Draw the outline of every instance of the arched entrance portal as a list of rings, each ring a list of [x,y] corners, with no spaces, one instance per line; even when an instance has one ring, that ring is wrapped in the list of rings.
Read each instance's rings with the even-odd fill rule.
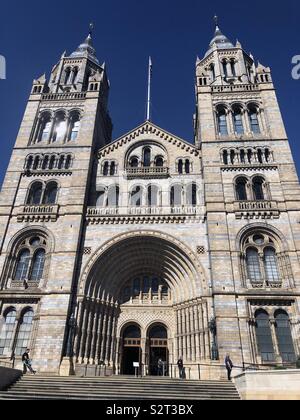
[[[174,364],[181,354],[187,362],[196,363],[210,357],[210,340],[208,324],[210,315],[207,310],[211,305],[207,298],[200,297],[208,291],[203,269],[192,251],[175,238],[158,232],[140,231],[122,235],[105,244],[91,259],[85,269],[78,293],[78,299],[76,319],[77,325],[74,347],[76,368],[79,372],[88,367],[104,365],[114,374],[134,374],[133,362],[140,362],[145,373],[158,374],[157,364],[159,357],[168,364]]]
[[[168,374],[169,357],[168,344],[168,334],[167,330],[165,326],[161,324],[158,324],[151,327],[148,332],[148,338],[149,364],[148,371],[150,375],[163,376],[167,376]]]
[[[135,373],[134,363],[141,363],[141,331],[139,326],[135,325],[129,325],[124,331],[122,340],[123,344],[122,355],[122,365],[121,370],[122,374],[127,375],[134,375]]]

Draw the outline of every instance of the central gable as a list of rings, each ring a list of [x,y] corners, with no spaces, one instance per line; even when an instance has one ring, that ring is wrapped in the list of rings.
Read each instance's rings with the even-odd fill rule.
[[[145,142],[150,140],[159,142],[163,145],[169,144],[175,146],[186,153],[196,156],[200,155],[199,154],[199,150],[197,150],[195,146],[157,126],[151,122],[148,121],[106,146],[99,150],[98,158],[102,158],[124,146],[128,146],[132,143],[145,141]]]

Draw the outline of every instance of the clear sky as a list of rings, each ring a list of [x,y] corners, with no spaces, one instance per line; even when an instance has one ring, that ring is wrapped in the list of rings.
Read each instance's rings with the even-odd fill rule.
[[[0,55],[5,56],[7,63],[7,80],[0,80],[0,139],[1,143],[0,186],[4,176],[23,114],[33,79],[46,72],[48,77],[52,67],[59,59],[64,50],[71,54],[88,34],[89,21],[95,22],[94,42],[99,60],[107,63],[111,89],[109,109],[114,125],[113,137],[116,138],[140,124],[145,119],[148,56],[152,55],[153,67],[153,122],[188,141],[193,141],[192,115],[195,109],[194,81],[196,55],[203,56],[214,33],[213,15],[218,14],[221,29],[234,43],[237,38],[246,51],[252,53],[256,59],[272,68],[273,77],[295,160],[300,171],[299,121],[300,81],[291,79],[292,57],[300,54],[300,1],[286,0],[282,2],[266,0],[237,1],[163,0],[91,0],[84,2],[66,0],[38,1],[34,0],[12,1],[1,2],[0,39]]]

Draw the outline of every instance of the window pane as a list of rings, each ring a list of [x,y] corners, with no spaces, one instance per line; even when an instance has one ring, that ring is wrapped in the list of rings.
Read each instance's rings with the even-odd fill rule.
[[[279,350],[282,358],[284,362],[295,362],[296,357],[295,356],[293,341],[291,333],[290,322],[288,315],[282,312],[275,317],[276,321],[276,334],[278,342]]]
[[[238,134],[244,134],[244,130],[242,118],[242,114],[238,111],[236,111],[233,116],[235,132]]]
[[[247,251],[246,258],[247,270],[249,279],[254,282],[257,281],[261,281],[262,277],[261,275],[260,264],[259,258],[258,251],[254,249],[248,249]]]
[[[20,254],[18,259],[15,276],[15,280],[17,280],[21,281],[26,279],[28,273],[28,269],[30,260],[30,254],[29,250],[22,250]]]
[[[174,206],[181,205],[182,199],[182,188],[180,185],[176,185],[171,188],[171,198],[170,196],[171,205]]]
[[[253,133],[258,134],[260,133],[260,128],[257,113],[255,111],[251,111],[249,114],[249,118],[250,122],[251,130]]]
[[[11,311],[7,313],[4,324],[3,324],[0,336],[0,355],[3,355],[4,353],[8,353],[11,349],[16,318],[16,312],[15,310],[11,310]]]
[[[243,179],[239,179],[238,181],[237,179],[236,190],[237,196],[237,200],[242,201],[246,201],[247,199],[246,182],[247,181]]]
[[[255,178],[253,182],[253,188],[254,196],[256,200],[264,200],[264,195],[263,186],[264,180],[260,178]]]
[[[149,148],[145,148],[147,149],[144,149],[144,167],[150,167],[151,161],[151,152]]]
[[[218,115],[218,126],[220,135],[228,135],[227,121],[225,112],[224,111],[220,111],[220,113]]]
[[[142,189],[141,187],[137,187],[132,191],[131,196],[131,205],[134,206],[141,206],[142,204]]]
[[[54,182],[53,184],[48,185],[46,189],[44,200],[44,204],[54,204],[56,203],[57,191],[57,186]]]
[[[37,205],[41,204],[41,200],[42,192],[43,189],[42,184],[38,183],[34,183],[36,184],[32,185],[28,198],[27,204],[32,205]]]
[[[28,348],[31,334],[33,318],[33,311],[27,311],[24,315],[20,325],[19,330],[17,336],[15,354],[19,356],[23,354],[26,349]]]
[[[269,319],[268,315],[265,313],[261,313],[256,316],[256,333],[258,349],[263,361],[268,362],[272,362],[275,358],[270,326]]]
[[[75,121],[73,124],[71,132],[70,139],[71,141],[75,141],[77,139],[80,127],[80,121]]]
[[[45,257],[45,252],[42,248],[41,250],[38,250],[35,255],[33,260],[31,276],[30,280],[37,281],[38,281],[42,278],[44,269]]]
[[[270,248],[266,248],[264,252],[264,263],[266,276],[267,280],[272,281],[278,281],[281,279],[280,278],[277,261],[277,257],[274,249]]]

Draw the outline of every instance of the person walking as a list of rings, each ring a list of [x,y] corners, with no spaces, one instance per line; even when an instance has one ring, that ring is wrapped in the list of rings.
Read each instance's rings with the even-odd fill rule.
[[[231,378],[231,373],[234,366],[229,354],[227,354],[225,360],[225,366],[227,370],[228,379],[230,382]]]
[[[182,379],[184,379],[184,368],[183,361],[182,357],[180,357],[177,363],[177,364],[179,371],[179,377]]]
[[[33,374],[37,373],[36,372],[32,367],[32,363],[29,355],[30,351],[30,349],[26,349],[22,356],[23,368],[23,373],[25,374],[27,373],[27,369]]]

